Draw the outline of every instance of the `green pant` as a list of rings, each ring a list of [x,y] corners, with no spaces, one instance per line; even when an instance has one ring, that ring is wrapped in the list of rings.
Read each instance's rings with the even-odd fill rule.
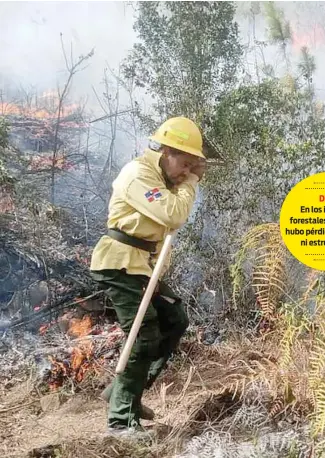
[[[141,399],[144,389],[149,389],[165,366],[169,358],[176,348],[189,323],[187,316],[180,300],[165,283],[159,282],[159,293],[154,294],[148,307],[125,369],[123,373],[116,376],[112,385],[108,422],[110,426],[115,425],[136,426],[139,422]],[[99,272],[92,272],[93,278],[100,283],[101,288],[105,290],[116,311],[119,323],[125,334],[129,333],[138,310],[140,303],[149,280],[147,276],[137,275],[129,275],[123,270],[106,270]],[[169,302],[164,297],[170,298],[174,303]]]

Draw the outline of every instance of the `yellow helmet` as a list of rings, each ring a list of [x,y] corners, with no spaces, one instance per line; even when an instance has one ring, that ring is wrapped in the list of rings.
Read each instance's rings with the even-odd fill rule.
[[[199,129],[194,122],[187,118],[183,117],[175,117],[169,119],[163,123],[149,139],[154,141],[163,145],[169,146],[178,150],[203,158],[205,157],[202,151],[203,147],[202,135]]]

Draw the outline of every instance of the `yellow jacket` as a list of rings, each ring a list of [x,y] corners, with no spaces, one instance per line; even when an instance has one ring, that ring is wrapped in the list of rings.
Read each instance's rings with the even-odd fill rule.
[[[133,236],[150,241],[158,242],[157,247],[157,253],[151,259],[151,264],[155,264],[162,247],[164,239],[168,232],[180,228],[186,221],[193,206],[198,178],[195,174],[191,174],[187,180],[172,190],[168,190],[159,163],[162,154],[148,149],[143,155],[135,159],[123,167],[119,175],[113,183],[113,191],[109,205],[109,215],[107,224],[108,228],[117,228]],[[152,268],[149,264],[150,253],[122,243],[103,235],[93,250],[90,269],[96,271],[107,269],[126,269],[127,273],[132,274],[151,276]],[[170,252],[166,263],[161,276],[166,272],[170,262]]]

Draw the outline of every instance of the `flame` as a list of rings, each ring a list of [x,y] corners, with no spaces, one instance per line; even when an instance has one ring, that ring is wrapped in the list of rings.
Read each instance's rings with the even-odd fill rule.
[[[85,316],[84,316],[82,320],[74,318],[71,320],[70,325],[68,332],[69,335],[75,337],[82,337],[86,336],[91,333],[92,325],[92,321],[89,315]]]
[[[39,109],[35,107],[33,108],[26,108],[16,105],[12,103],[8,103],[5,107],[2,108],[2,115],[13,115],[29,117],[40,119],[56,119],[58,116],[58,110],[56,107],[53,111],[49,109]],[[63,118],[73,114],[78,110],[78,104],[72,104],[61,109],[61,118]]]
[[[72,352],[71,361],[71,368],[73,372],[75,380],[78,382],[82,381],[87,370],[91,368],[92,364],[91,361],[94,354],[93,349],[94,351],[93,343],[89,341],[77,347],[75,347]]]
[[[121,339],[124,334],[122,330],[116,325],[111,326],[107,333],[107,337],[96,346],[96,341],[92,340],[93,334],[96,334],[96,329],[93,329],[91,316],[87,315],[80,319],[74,318],[70,319],[70,325],[67,333],[72,337],[79,337],[75,341],[71,341],[74,345],[68,358],[63,360],[49,355],[49,360],[51,363],[51,368],[48,380],[49,388],[55,390],[62,386],[68,379],[72,380],[76,383],[80,383],[84,380],[85,376],[93,374],[98,375],[102,373],[105,360],[105,356],[101,355],[103,348],[107,351],[116,348]]]
[[[57,321],[53,320],[52,321],[46,324],[41,325],[39,329],[39,333],[40,335],[44,335],[56,322]]]
[[[71,356],[71,368],[73,375],[74,379],[78,382],[82,381],[87,370],[91,365],[90,361],[94,353],[94,347],[93,343],[89,340],[82,339],[77,346],[73,348]],[[84,316],[82,320],[78,319],[72,319],[70,322],[70,326],[68,332],[69,336],[80,337],[84,337],[90,334],[92,329],[92,322],[91,317],[88,315]]]
[[[44,335],[49,328],[49,324],[45,324],[47,325],[41,325],[39,329],[39,331],[40,335]]]
[[[3,102],[0,106],[0,114],[4,116],[9,115],[14,115],[37,118],[40,119],[56,119],[58,116],[58,111],[60,100],[58,93],[52,90],[50,90],[43,93],[30,103],[27,106],[23,104],[17,104],[10,102]],[[63,118],[73,114],[81,107],[77,104],[70,103],[72,104],[63,104],[61,111],[61,118]]]
[[[46,300],[45,300],[41,302],[40,301],[39,305],[34,306],[33,310],[36,312],[40,310],[41,310],[42,307],[46,305]]]
[[[91,369],[95,369],[94,358],[94,345],[92,341],[84,339],[81,339],[71,351],[71,356],[69,361],[62,361],[49,357],[52,366],[51,369],[51,377],[49,384],[51,390],[55,390],[63,384],[65,378],[70,378],[79,383],[83,380],[87,371]],[[91,332],[92,326],[92,322],[90,316],[85,316],[82,320],[78,319],[72,319],[68,332],[69,335],[81,337],[86,337]]]
[[[306,47],[310,49],[310,50],[314,50],[325,45],[325,31],[324,27],[320,24],[316,24],[313,28],[309,28],[308,31],[299,30],[299,25],[293,26],[292,39],[292,46],[295,51],[300,52],[302,47]]]
[[[74,167],[73,163],[67,160],[67,158],[62,154],[58,154],[54,161],[51,156],[33,156],[30,161],[29,166],[29,170],[40,170],[49,169],[49,170],[53,167],[62,170],[69,170]]]
[[[63,384],[65,377],[67,377],[69,373],[69,365],[66,361],[62,362],[55,359],[51,356],[48,356],[48,358],[51,363],[51,379],[49,382],[49,386],[50,390],[55,390],[59,388]]]

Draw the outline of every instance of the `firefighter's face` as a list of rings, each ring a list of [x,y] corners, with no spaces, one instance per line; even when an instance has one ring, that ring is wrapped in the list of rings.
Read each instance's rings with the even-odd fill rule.
[[[170,183],[174,185],[178,185],[185,181],[191,172],[194,167],[198,165],[199,161],[195,156],[185,153],[176,151],[169,147],[164,146],[162,152],[163,153],[162,160],[162,168],[166,176]]]

